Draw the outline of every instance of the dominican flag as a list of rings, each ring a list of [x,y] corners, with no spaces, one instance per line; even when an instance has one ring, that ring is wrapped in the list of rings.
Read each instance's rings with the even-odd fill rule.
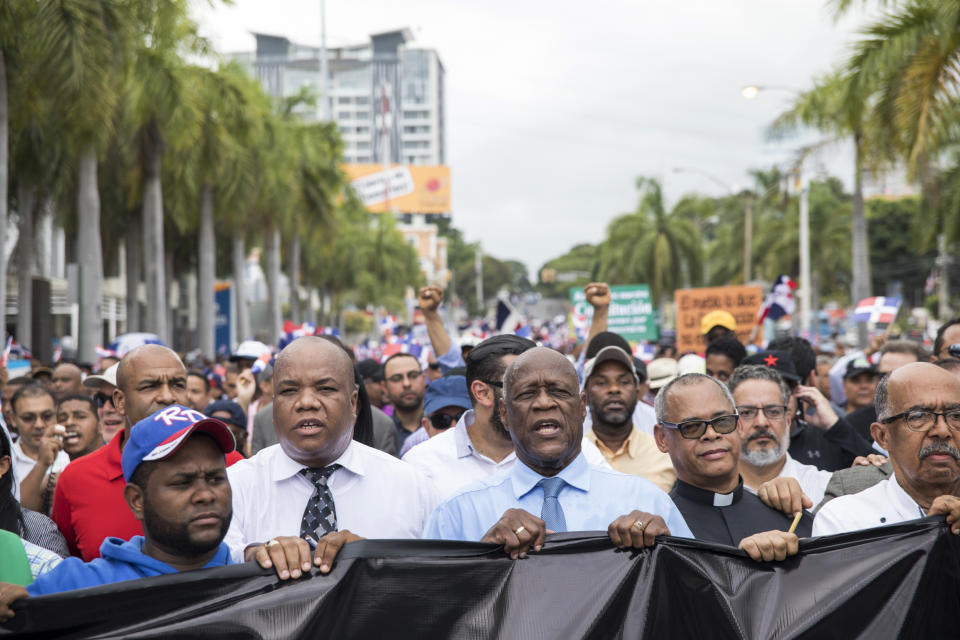
[[[654,358],[656,350],[656,345],[648,342],[640,342],[633,346],[633,355],[640,358],[645,363],[651,362]]]
[[[500,334],[508,334],[515,333],[518,329],[522,329],[524,325],[523,317],[520,313],[509,301],[504,298],[498,299],[496,321],[496,325]]]
[[[7,340],[5,347],[0,358],[0,368],[5,368],[9,360],[13,344],[13,338],[11,335]]]
[[[413,356],[419,360],[424,348],[420,345],[409,342],[395,342],[393,343],[387,344],[383,347],[382,354],[385,358],[400,353],[408,354]]]
[[[853,318],[857,322],[871,322],[877,324],[888,324],[893,322],[896,317],[901,301],[899,298],[889,297],[872,297],[861,300],[856,307]]]
[[[758,313],[757,324],[762,323],[766,318],[776,320],[784,316],[793,314],[796,309],[796,301],[793,293],[798,287],[797,283],[787,275],[781,274],[777,278]]]

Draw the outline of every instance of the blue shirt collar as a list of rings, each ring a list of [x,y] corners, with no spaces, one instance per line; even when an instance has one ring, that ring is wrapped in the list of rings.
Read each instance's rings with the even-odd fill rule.
[[[589,465],[581,451],[557,476],[562,478],[568,485],[585,492],[589,492],[590,480]],[[521,461],[519,457],[510,474],[514,495],[518,500],[535,488],[538,482],[546,477],[535,472]]]

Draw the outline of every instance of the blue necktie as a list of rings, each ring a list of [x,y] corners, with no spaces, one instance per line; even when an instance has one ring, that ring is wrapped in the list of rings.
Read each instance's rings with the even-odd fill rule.
[[[556,477],[544,479],[538,482],[538,486],[542,487],[544,494],[544,499],[541,514],[541,518],[545,523],[547,529],[556,532],[566,532],[566,523],[564,514],[561,506],[558,500],[558,495],[562,488],[566,483],[562,478]]]

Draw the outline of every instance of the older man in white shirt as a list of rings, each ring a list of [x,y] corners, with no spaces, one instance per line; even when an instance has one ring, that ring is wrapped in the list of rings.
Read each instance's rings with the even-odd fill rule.
[[[531,340],[513,335],[506,334],[492,337],[478,344],[466,358],[466,381],[473,409],[466,411],[455,426],[412,448],[403,456],[403,460],[417,467],[433,480],[442,500],[449,498],[465,486],[500,472],[508,472],[517,462],[513,441],[500,416],[500,407],[503,401],[502,380],[506,368],[521,354],[537,346]],[[609,465],[595,445],[584,438],[582,443],[585,460],[590,464],[609,468]]]
[[[871,432],[877,443],[889,452],[894,472],[888,479],[858,493],[839,497],[822,506],[814,521],[813,536],[828,535],[903,522],[927,516],[944,514],[954,533],[960,533],[960,457],[960,380],[947,371],[929,363],[912,363],[893,371],[878,384],[875,402],[878,418],[871,426]]]
[[[832,474],[813,466],[797,462],[788,453],[790,442],[790,424],[787,405],[791,394],[790,390],[776,369],[760,365],[743,365],[735,369],[727,383],[736,403],[736,408],[740,418],[738,430],[741,441],[741,453],[739,461],[739,469],[746,488],[755,493],[764,482],[778,477],[795,478],[813,506],[822,500],[826,486]]]
[[[319,337],[303,337],[292,342],[277,356],[275,367],[274,425],[280,442],[259,452],[256,456],[230,467],[228,475],[233,491],[233,519],[225,541],[236,557],[253,558],[260,545],[295,544],[298,537],[313,542],[334,540],[338,545],[357,537],[384,538],[418,538],[438,499],[432,483],[419,470],[391,456],[353,440],[357,395],[352,364],[343,349]]]

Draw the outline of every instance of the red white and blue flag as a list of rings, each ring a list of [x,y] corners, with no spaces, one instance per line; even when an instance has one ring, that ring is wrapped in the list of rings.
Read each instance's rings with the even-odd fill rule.
[[[856,307],[853,318],[857,322],[869,322],[877,324],[888,324],[893,322],[896,317],[901,301],[899,298],[891,297],[872,297],[861,300]]]
[[[785,274],[780,274],[776,280],[758,312],[757,324],[762,323],[766,318],[776,320],[784,316],[793,314],[796,309],[796,300],[793,293],[798,287],[797,283]]]

